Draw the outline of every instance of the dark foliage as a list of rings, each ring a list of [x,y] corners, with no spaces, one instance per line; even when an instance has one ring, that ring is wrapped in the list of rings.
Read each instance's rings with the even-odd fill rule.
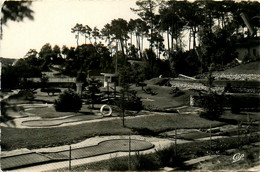
[[[177,97],[182,95],[185,93],[182,91],[177,87],[175,88],[173,88],[170,93],[173,97]]]
[[[5,1],[3,5],[2,12],[3,16],[2,17],[2,21],[1,19],[2,24],[6,24],[8,20],[16,21],[18,22],[23,21],[24,18],[28,18],[32,20],[33,20],[33,13],[34,13],[30,8],[30,6],[32,2],[28,1]]]
[[[77,112],[81,109],[82,105],[82,102],[80,98],[77,94],[70,90],[63,91],[65,92],[61,94],[57,100],[55,100],[54,105],[56,111],[67,112]]]
[[[130,110],[139,111],[143,109],[143,107],[142,103],[141,98],[136,95],[136,91],[132,90],[122,90],[120,92],[120,96],[119,100],[116,101],[116,104],[120,107],[125,109],[126,110]],[[124,95],[124,100],[123,97],[123,93]],[[122,92],[124,91],[124,93]]]
[[[87,85],[86,90],[83,96],[87,99],[87,102],[92,104],[92,108],[94,108],[94,104],[99,102],[101,98],[100,94],[99,96],[100,91],[101,83],[93,77],[89,80],[88,81],[88,87]]]
[[[199,100],[198,99],[199,106],[205,109],[205,110],[206,111],[201,113],[201,117],[206,117],[204,118],[210,119],[212,120],[217,119],[222,115],[223,111],[223,104],[224,96],[222,95],[218,95],[217,93],[211,92],[212,93],[205,94],[201,94]]]
[[[146,93],[152,95],[156,95],[158,94],[151,89],[153,88],[147,87],[146,87],[142,90]]]
[[[6,111],[7,113],[7,109],[8,103],[5,101],[1,101],[0,104],[1,111],[0,122],[7,123],[5,122],[12,121],[14,118],[8,115],[7,115]],[[13,123],[14,125],[14,122]]]
[[[171,76],[172,73],[170,69],[170,64],[169,60],[161,60],[158,58],[156,58],[156,56],[155,52],[151,49],[146,49],[143,56],[143,72],[142,72],[145,78],[145,79],[149,79],[160,76],[160,75],[167,76]]]
[[[259,96],[252,95],[248,95],[244,94],[246,95],[233,95],[230,99],[230,104],[232,113],[240,113],[241,109],[242,110],[259,111],[260,100]]]
[[[136,154],[136,155],[133,161],[134,161],[134,170],[142,171],[143,170],[155,170],[159,169],[160,165],[156,158],[156,157],[153,156],[148,154],[149,155],[141,154]]]
[[[128,161],[127,159],[113,158],[114,159],[110,159],[109,164],[109,171],[127,171],[128,169]]]
[[[193,76],[199,74],[200,71],[201,73],[201,70],[205,70],[202,67],[198,57],[194,50],[189,50],[191,51],[184,52],[180,51],[175,53],[171,53],[170,55],[170,59],[171,69],[174,75],[182,74],[190,76]]]
[[[182,156],[181,158],[180,154],[179,156],[175,150],[175,146],[173,145],[172,145],[169,147],[164,149],[158,150],[157,149],[156,154],[158,158],[160,165],[160,166],[165,167],[179,167],[184,166],[184,160]]]
[[[53,96],[55,93],[61,93],[61,90],[56,88],[43,88],[42,87],[41,92],[45,92],[48,93],[48,96],[51,92]]]

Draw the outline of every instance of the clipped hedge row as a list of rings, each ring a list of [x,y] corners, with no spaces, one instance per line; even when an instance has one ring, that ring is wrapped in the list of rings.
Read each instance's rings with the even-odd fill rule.
[[[234,93],[260,93],[260,82],[258,81],[239,81],[221,80],[215,80],[213,83],[214,88],[212,88],[216,91],[224,91],[225,87],[228,85],[230,85]],[[202,80],[204,79],[196,80],[192,80],[176,79],[172,79],[170,82],[171,86],[176,87],[184,88],[189,89],[203,90],[207,90],[208,87],[207,86],[208,80]]]
[[[258,111],[260,110],[260,96],[252,94],[229,94],[225,95],[218,95],[219,99],[221,99],[221,103],[223,107],[226,107],[231,108],[232,112],[235,113],[239,113],[241,110]],[[194,106],[204,107],[202,106],[205,106],[200,103],[204,101],[199,100],[204,97],[202,96],[192,96]]]

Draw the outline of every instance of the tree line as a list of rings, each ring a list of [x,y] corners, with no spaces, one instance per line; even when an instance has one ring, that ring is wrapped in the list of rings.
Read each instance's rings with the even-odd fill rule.
[[[192,76],[208,71],[209,66],[214,66],[219,69],[231,62],[237,57],[236,51],[236,45],[238,41],[246,37],[256,37],[256,34],[251,35],[240,15],[242,13],[246,14],[257,33],[259,29],[259,16],[260,6],[258,1],[243,1],[239,2],[231,1],[196,1],[192,2],[186,1],[138,0],[135,8],[130,9],[140,17],[127,21],[121,18],[114,19],[109,23],[105,24],[101,30],[96,27],[92,28],[86,24],[76,23],[70,32],[75,35],[76,47],[67,47],[65,44],[61,49],[57,44],[53,47],[48,43],[44,44],[39,52],[32,49],[10,69],[4,68],[5,73],[10,73],[16,68],[24,68],[17,70],[16,75],[26,77],[40,76],[40,71],[47,71],[49,66],[53,64],[61,65],[61,73],[71,76],[76,76],[79,71],[96,74],[100,72],[115,72],[117,67],[119,68],[125,66],[129,60],[135,60],[142,63],[136,63],[129,68],[134,80],[142,80],[161,75],[174,77],[180,73]],[[144,46],[145,41],[149,43],[149,47]],[[80,37],[84,38],[84,42],[80,42]]]

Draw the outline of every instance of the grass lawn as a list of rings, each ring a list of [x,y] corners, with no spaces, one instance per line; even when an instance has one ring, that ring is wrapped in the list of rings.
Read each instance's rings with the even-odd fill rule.
[[[155,115],[140,117],[129,119],[126,121],[126,125],[131,128],[142,129],[146,128],[147,129],[157,133],[177,129],[200,129],[209,128],[211,123],[212,127],[214,127],[218,126],[223,125],[223,123],[216,121],[210,121],[206,119],[200,117],[196,115],[189,115],[169,114],[164,114],[162,115],[159,114]]]
[[[208,170],[212,171],[212,170],[216,171],[223,170],[229,170],[233,171],[235,170],[239,170],[244,171],[242,170],[250,168],[254,166],[260,165],[259,158],[259,147],[258,147],[251,145],[244,149],[236,149],[233,154],[229,155],[222,155],[213,159],[213,160],[209,162],[209,161],[201,163],[196,167],[195,168],[199,169]],[[233,156],[235,153],[239,153],[244,155],[243,159],[239,160],[241,161],[233,162]]]
[[[223,115],[221,117],[224,119],[231,119],[239,121],[243,121],[244,122],[248,121],[248,117],[249,118],[253,121],[260,121],[260,112],[247,112],[243,111],[239,114],[234,114],[230,112],[232,111],[224,111]]]
[[[30,113],[34,116],[38,116],[42,118],[53,118],[58,117],[71,115],[75,116],[80,115],[92,115],[95,113],[93,112],[98,112],[98,110],[90,110],[88,105],[83,105],[81,109],[78,113],[74,112],[57,112],[54,107],[54,106],[49,107],[35,108],[27,110],[26,112]]]
[[[155,110],[163,110],[167,108],[173,108],[182,106],[187,105],[189,105],[189,102],[190,96],[193,92],[189,90],[185,90],[183,95],[177,97],[173,97],[170,93],[173,88],[167,86],[151,85],[148,84],[147,87],[151,88],[153,92],[157,93],[157,95],[152,95],[148,94],[141,90],[141,87],[137,87],[133,86],[131,88],[137,91],[137,96],[141,97],[143,101],[143,104],[146,109]]]
[[[231,74],[259,74],[259,66],[260,64],[258,60],[257,62],[253,62],[245,64],[242,64],[238,66],[228,69],[224,71],[219,72],[215,72],[215,73],[219,73],[222,74],[220,73]]]
[[[98,122],[81,124],[73,126],[69,126],[48,128],[10,128],[2,127],[2,150],[12,150],[22,148],[36,148],[49,147],[69,144],[76,143],[87,138],[100,135],[118,135],[139,134],[138,131],[146,128],[150,131],[155,132],[157,135],[161,132],[171,130],[175,128],[208,128],[212,123],[212,126],[218,126],[224,124],[216,121],[210,121],[199,117],[194,115],[157,115],[145,116],[127,119],[125,123],[127,127],[123,128],[121,119],[116,119],[109,121],[102,121]],[[134,127],[134,130],[130,129]]]

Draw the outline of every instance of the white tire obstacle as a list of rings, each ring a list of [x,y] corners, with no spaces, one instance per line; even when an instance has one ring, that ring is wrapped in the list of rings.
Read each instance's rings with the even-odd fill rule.
[[[106,105],[102,105],[100,109],[100,113],[104,116],[111,116],[112,112],[112,108],[108,105],[104,104]],[[108,110],[108,113],[104,112],[104,108],[108,108],[109,112]]]

